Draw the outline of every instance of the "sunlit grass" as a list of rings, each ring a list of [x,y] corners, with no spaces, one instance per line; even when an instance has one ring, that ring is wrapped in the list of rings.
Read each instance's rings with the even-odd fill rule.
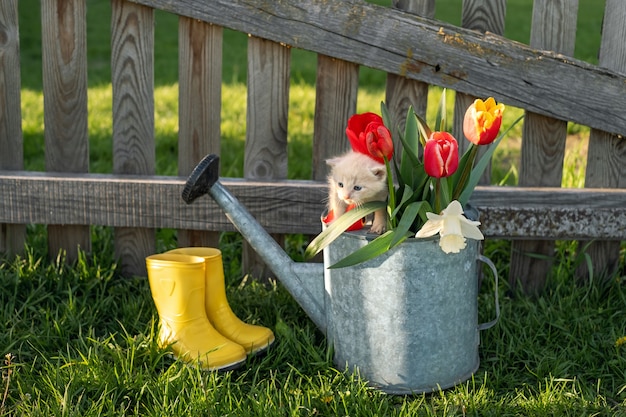
[[[311,178],[313,125],[315,106],[315,88],[303,82],[294,82],[290,87],[290,104],[288,124],[288,179],[307,179]],[[243,163],[246,134],[246,85],[237,83],[223,85],[222,91],[221,132],[221,162],[222,175],[226,177],[241,177],[243,173]],[[112,94],[110,85],[99,85],[88,89],[88,129],[90,153],[90,171],[96,173],[112,173]],[[156,87],[154,93],[155,121],[156,171],[159,175],[177,175],[178,121],[178,89],[177,84]],[[40,91],[22,89],[23,130],[25,145],[25,167],[29,170],[45,171],[43,96]],[[519,163],[521,139],[521,122],[511,130],[496,152],[494,159],[494,183],[498,184],[506,178],[506,184],[516,184]],[[583,186],[579,175],[582,169],[584,180],[584,167],[586,163],[581,157],[584,149],[580,146],[569,146],[564,173],[564,185],[578,187]],[[375,89],[361,89],[358,94],[357,112],[373,111],[379,112],[380,104],[384,99],[384,91]],[[427,120],[434,120],[441,92],[440,88],[432,87],[429,92]],[[523,113],[519,108],[508,108],[504,115],[503,130]],[[453,114],[454,92],[448,92],[447,99],[449,112],[448,119],[452,120]],[[572,130],[577,133],[577,138],[584,138],[589,129],[570,124]],[[573,138],[571,144],[584,143]]]

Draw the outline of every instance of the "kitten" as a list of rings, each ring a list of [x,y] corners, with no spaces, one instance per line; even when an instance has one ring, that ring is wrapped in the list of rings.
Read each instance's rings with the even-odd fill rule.
[[[388,195],[386,169],[384,165],[361,153],[351,151],[343,155],[326,161],[331,168],[330,174],[328,178],[329,188],[329,210],[333,210],[335,220],[346,212],[348,205],[353,204],[357,207],[367,202],[374,201],[385,201]],[[385,231],[387,224],[386,208],[375,211],[370,232],[380,234]]]

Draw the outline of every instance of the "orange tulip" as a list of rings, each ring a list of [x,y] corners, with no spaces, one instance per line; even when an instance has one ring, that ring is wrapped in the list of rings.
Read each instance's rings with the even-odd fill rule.
[[[477,98],[472,105],[467,110],[465,114],[463,126],[463,131],[468,140],[476,145],[486,145],[492,143],[497,137],[501,126],[502,118],[505,106],[501,103],[497,104],[493,98],[489,97],[486,101]]]

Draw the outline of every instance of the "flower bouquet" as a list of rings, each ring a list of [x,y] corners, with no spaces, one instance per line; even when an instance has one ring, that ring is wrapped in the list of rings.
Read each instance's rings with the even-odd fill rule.
[[[457,140],[445,129],[445,93],[444,89],[436,117],[434,131],[411,107],[408,111],[404,132],[398,135],[402,146],[401,152],[394,152],[391,128],[391,120],[385,104],[381,104],[381,116],[371,113],[356,114],[349,119],[346,133],[350,141],[353,151],[367,155],[384,164],[387,171],[388,201],[374,201],[365,203],[345,213],[328,225],[308,246],[305,255],[314,256],[362,218],[382,208],[386,208],[388,225],[385,232],[366,245],[334,264],[331,268],[351,266],[376,257],[412,237],[418,238],[439,235],[439,244],[444,253],[457,253],[465,248],[467,238],[480,240],[484,238],[478,227],[480,222],[467,219],[463,210],[486,168],[495,149],[505,135],[521,118],[515,121],[507,131],[499,135],[505,106],[492,98],[475,100],[465,113],[462,132],[470,143],[465,153],[460,157]],[[479,147],[487,147],[482,157],[477,161]],[[393,165],[395,180],[391,170]]]

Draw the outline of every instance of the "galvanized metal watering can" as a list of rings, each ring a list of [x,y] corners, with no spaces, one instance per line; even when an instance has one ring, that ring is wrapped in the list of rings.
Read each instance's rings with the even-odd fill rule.
[[[469,240],[466,248],[457,254],[445,254],[440,250],[436,238],[410,239],[385,254],[357,266],[338,269],[326,269],[324,265],[331,265],[367,243],[368,236],[364,233],[345,233],[324,250],[324,263],[295,263],[254,218],[218,180],[219,156],[209,154],[196,167],[189,177],[181,196],[187,204],[208,193],[212,197],[243,236],[268,265],[333,347],[335,366],[357,371],[371,385],[391,394],[409,394],[433,391],[450,387],[468,379],[479,367],[479,331],[493,326],[499,318],[498,277],[494,264],[479,253],[479,241]],[[488,265],[495,278],[495,320],[478,325],[479,261]]]

